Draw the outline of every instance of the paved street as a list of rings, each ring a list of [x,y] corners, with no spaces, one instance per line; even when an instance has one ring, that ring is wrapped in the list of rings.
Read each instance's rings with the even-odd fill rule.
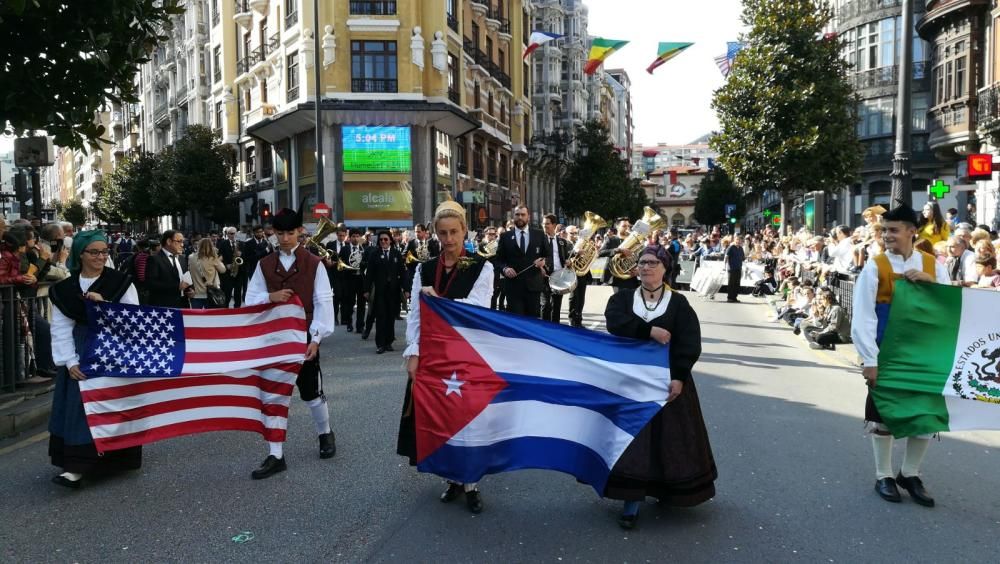
[[[441,480],[414,472],[393,450],[405,376],[399,354],[374,355],[374,343],[340,331],[324,344],[326,383],[340,450],[335,459],[320,461],[308,409],[296,397],[285,451],[290,470],[263,482],[251,482],[249,473],[267,454],[263,441],[251,434],[226,433],[180,438],[146,447],[143,470],[72,492],[52,486],[44,439],[25,445],[34,435],[20,437],[20,448],[0,444],[0,512],[0,560],[11,562],[282,562],[375,561],[462,562],[467,561],[704,562],[981,562],[993,549],[1000,522],[999,433],[956,433],[933,443],[924,467],[927,486],[937,498],[938,508],[927,509],[910,502],[889,505],[874,494],[871,448],[862,427],[864,387],[858,370],[832,365],[835,357],[809,350],[784,327],[765,322],[763,305],[706,302],[691,296],[702,322],[705,351],[694,371],[720,474],[717,498],[699,507],[680,510],[644,505],[638,529],[625,533],[614,523],[620,503],[598,499],[592,490],[561,474],[531,470],[487,477],[481,485],[487,510],[474,517],[459,503],[449,506],[437,502]],[[588,325],[599,326],[608,288],[590,287]],[[253,539],[239,544],[231,539],[242,532],[252,532]]]

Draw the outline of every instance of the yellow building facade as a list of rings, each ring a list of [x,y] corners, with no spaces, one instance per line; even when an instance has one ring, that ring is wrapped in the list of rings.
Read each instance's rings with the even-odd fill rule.
[[[241,191],[241,217],[256,223],[264,203],[275,209],[305,202],[310,208],[320,199],[332,207],[332,218],[356,226],[408,226],[429,220],[438,201],[451,197],[468,205],[472,227],[502,221],[524,196],[525,116],[530,115],[521,55],[527,35],[522,0],[327,0],[320,2],[319,27],[310,0],[239,0],[218,6],[223,24],[211,34],[222,85],[209,102],[220,136],[236,147]],[[321,79],[322,158],[317,160],[315,136],[316,111],[315,76]],[[320,28],[319,69],[315,64],[314,30]],[[317,190],[317,166],[322,166],[323,186]]]

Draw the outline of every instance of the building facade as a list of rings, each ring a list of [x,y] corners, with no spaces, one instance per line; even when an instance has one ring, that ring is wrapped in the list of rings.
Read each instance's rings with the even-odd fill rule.
[[[1000,161],[1000,2],[993,1],[984,15],[983,48],[980,52],[983,58],[981,87],[977,93],[976,124],[980,152],[994,154],[994,162]],[[1000,173],[994,172],[991,181],[978,181],[975,193],[975,223],[989,225],[996,229],[1000,229]]]
[[[715,160],[719,156],[708,144],[708,135],[689,144],[675,145],[664,143],[653,145],[632,144],[631,155],[632,178],[646,178],[655,171],[677,166],[693,168],[708,168],[710,159]]]

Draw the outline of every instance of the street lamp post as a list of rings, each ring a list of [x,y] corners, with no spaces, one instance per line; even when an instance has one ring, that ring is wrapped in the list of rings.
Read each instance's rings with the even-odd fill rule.
[[[314,16],[313,36],[314,42],[314,62],[315,110],[315,138],[316,160],[316,183],[317,203],[325,203],[324,167],[325,161],[323,150],[322,135],[321,88],[322,67],[321,62],[321,48],[319,31],[320,27],[320,5],[319,0],[313,0]]]
[[[910,157],[911,115],[911,93],[912,69],[913,11],[912,0],[902,0],[902,21],[898,89],[896,108],[896,128],[895,151],[891,176],[891,205],[898,201],[911,205],[912,200],[912,182]]]

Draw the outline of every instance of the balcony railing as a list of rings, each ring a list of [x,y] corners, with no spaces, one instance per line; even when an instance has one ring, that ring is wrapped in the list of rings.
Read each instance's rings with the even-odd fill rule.
[[[296,6],[296,10],[290,12],[285,15],[285,28],[286,30],[291,27],[297,24],[299,15]]]
[[[1000,84],[995,84],[979,91],[978,101],[977,120],[978,127],[985,131],[993,131],[1000,130]]]
[[[899,76],[899,69],[898,65],[891,65],[854,73],[850,78],[855,90],[893,86],[898,84]],[[913,63],[913,71],[912,78],[916,81],[926,81],[928,74],[929,62],[925,61],[918,61]]]
[[[221,81],[222,75],[221,70],[222,69],[217,66],[213,70],[213,82],[217,82]]]
[[[459,25],[457,17],[451,13],[447,13],[447,23],[448,27],[457,32],[459,31]]]
[[[484,179],[484,167],[481,161],[481,158],[474,158],[473,165],[473,178]]]
[[[936,128],[941,129],[963,125],[967,125],[968,119],[968,115],[967,108],[963,107],[959,107],[942,111],[933,115],[932,119]]]
[[[349,7],[351,15],[396,15],[397,5],[397,0],[350,0]]]
[[[467,37],[463,37],[463,51],[468,55],[474,57],[475,53],[478,49],[477,45],[473,41],[473,40]]]
[[[397,79],[391,79],[351,78],[351,84],[352,92],[373,93],[397,93]]]
[[[448,96],[449,100],[456,104],[460,104],[460,94],[458,90],[450,89],[448,91]]]
[[[299,87],[300,86],[296,85],[288,88],[286,96],[289,101],[293,101],[299,99]]]

